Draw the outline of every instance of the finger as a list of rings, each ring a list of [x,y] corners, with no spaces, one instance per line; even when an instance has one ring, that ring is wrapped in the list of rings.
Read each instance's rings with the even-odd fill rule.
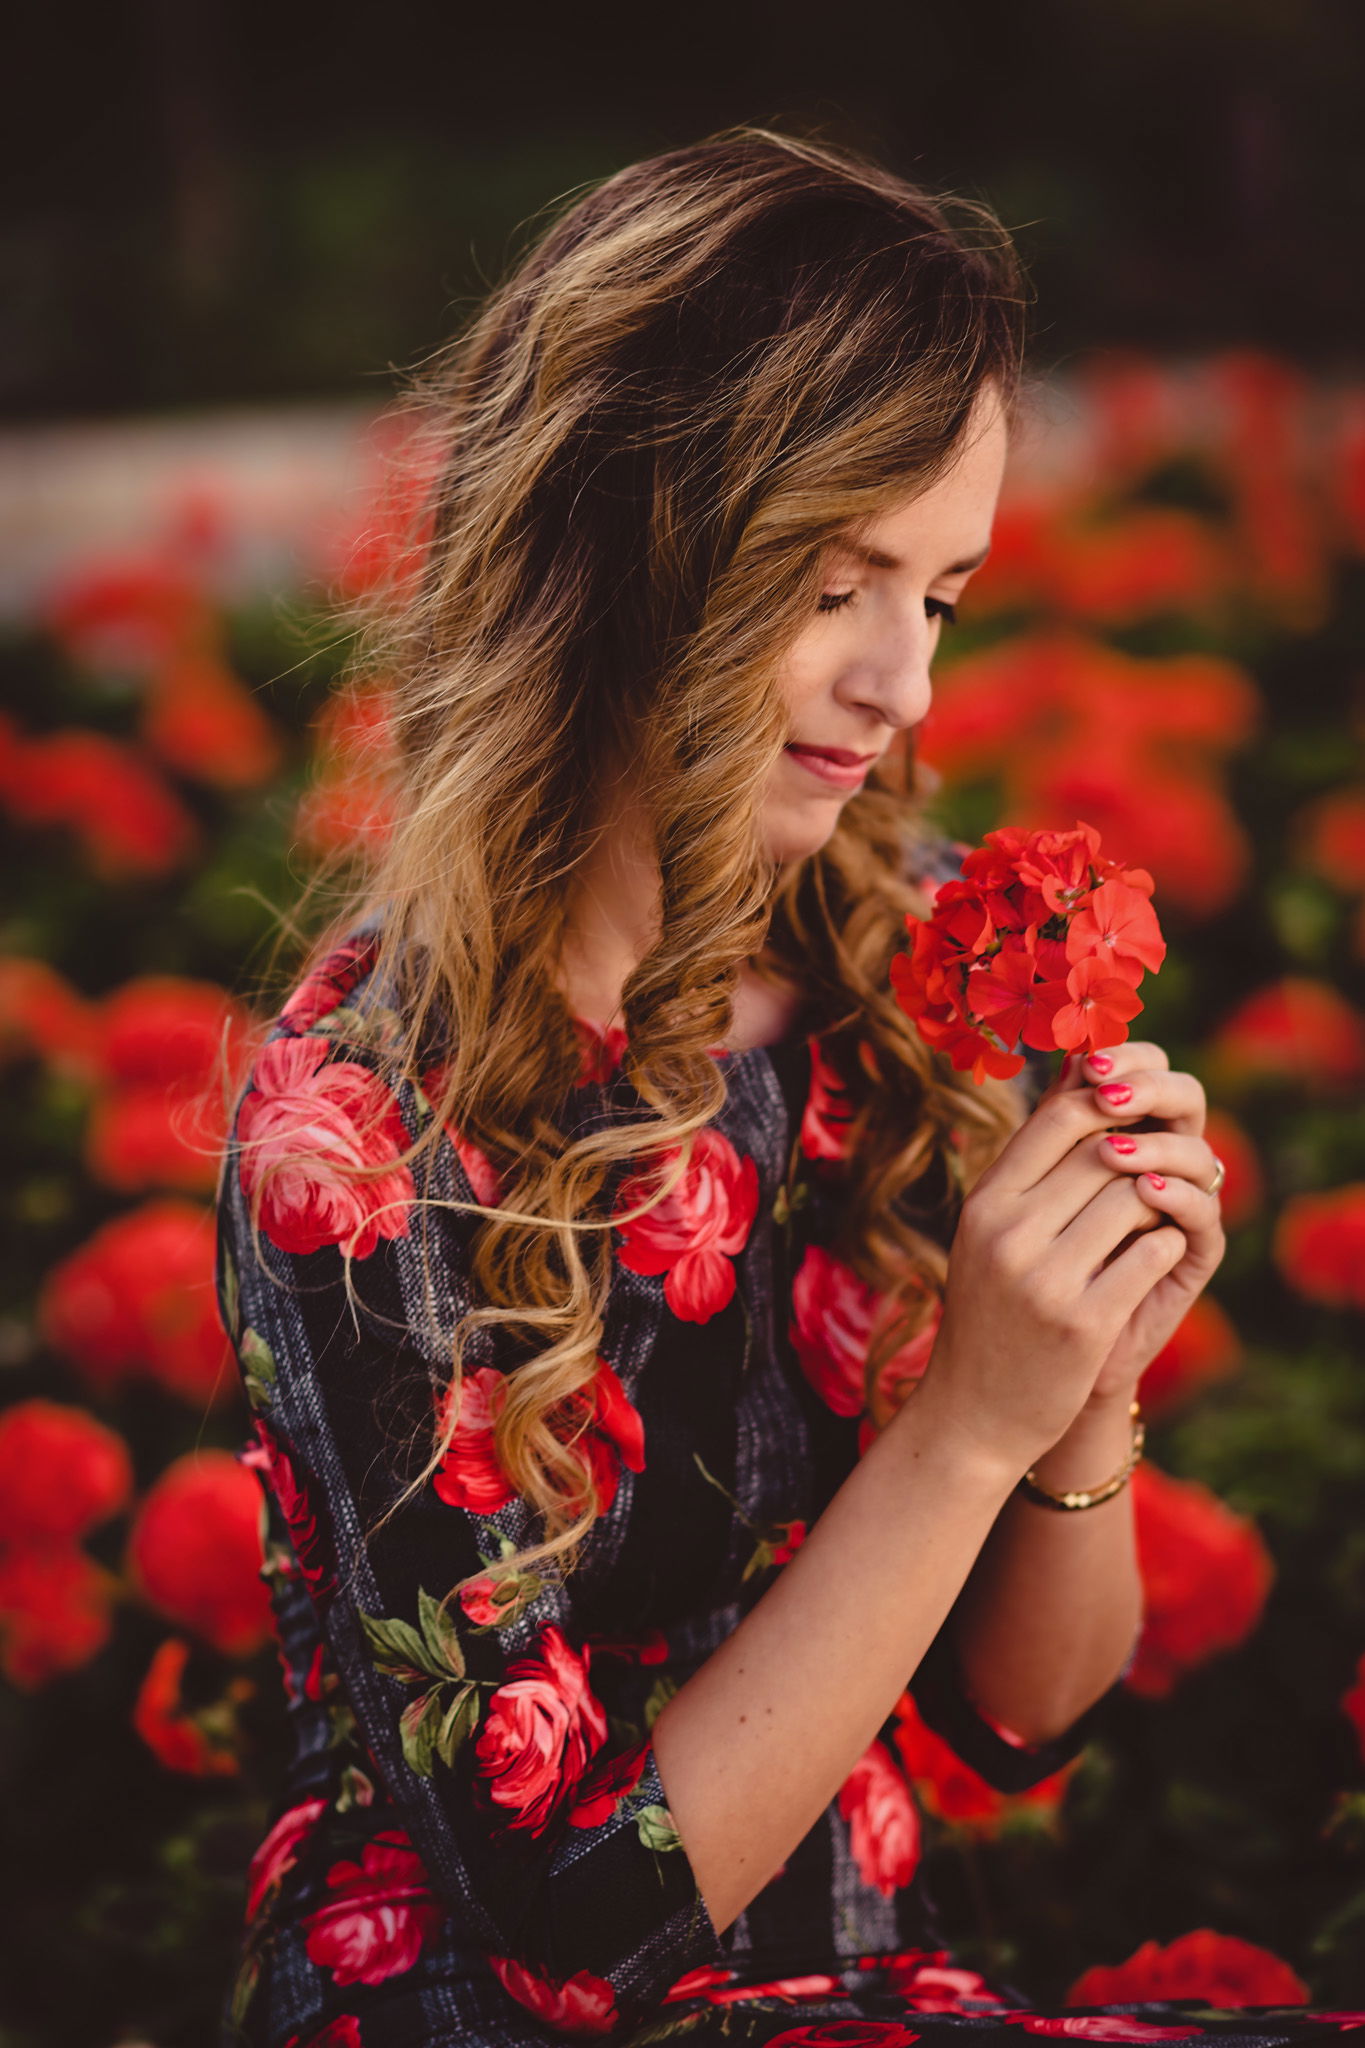
[[[1148,1116],[1157,1117],[1182,1135],[1201,1135],[1206,1107],[1203,1088],[1193,1076],[1156,1067],[1131,1072],[1122,1082],[1107,1083],[1108,1096],[1099,1088],[1064,1089],[1044,1096],[976,1185],[991,1198],[1025,1195],[1078,1144],[1107,1127],[1128,1125]]]
[[[1147,1132],[1117,1130],[1097,1140],[1092,1155],[1096,1165],[1107,1171],[1123,1173],[1133,1178],[1151,1170],[1167,1177],[1179,1176],[1201,1191],[1207,1191],[1216,1175],[1219,1161],[1204,1137],[1194,1138],[1164,1130]]]
[[[1144,1118],[1155,1119],[1177,1133],[1198,1137],[1202,1135],[1207,1111],[1206,1093],[1196,1077],[1183,1071],[1149,1067],[1128,1072],[1096,1086],[1093,1091],[1098,1107],[1110,1123],[1129,1124]]]
[[[1076,1066],[1084,1086],[1127,1078],[1136,1070],[1151,1068],[1169,1068],[1169,1058],[1164,1049],[1153,1041],[1126,1041],[1121,1044],[1096,1050],[1077,1059]]]
[[[1175,1224],[1185,1235],[1189,1256],[1211,1268],[1221,1260],[1226,1244],[1222,1223],[1220,1198],[1182,1177],[1144,1173],[1131,1184],[1143,1201],[1152,1205],[1165,1221]]]
[[[1057,1236],[1054,1251],[1072,1285],[1079,1287],[1092,1279],[1129,1236],[1157,1228],[1166,1219],[1145,1198],[1137,1183],[1110,1177]]]

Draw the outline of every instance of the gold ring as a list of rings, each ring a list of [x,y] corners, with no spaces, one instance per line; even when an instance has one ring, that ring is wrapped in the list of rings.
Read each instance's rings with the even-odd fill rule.
[[[1224,1162],[1215,1153],[1216,1171],[1213,1181],[1204,1192],[1208,1195],[1214,1195],[1221,1189],[1226,1177],[1226,1168]]]

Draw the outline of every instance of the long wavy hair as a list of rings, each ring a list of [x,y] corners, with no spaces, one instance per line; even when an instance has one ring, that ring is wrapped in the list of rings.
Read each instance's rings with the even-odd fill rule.
[[[779,871],[758,837],[759,810],[788,733],[779,683],[784,654],[813,614],[826,542],[926,488],[954,461],[978,396],[993,382],[1008,405],[1018,384],[1025,295],[1006,231],[980,204],[932,196],[869,162],[810,141],[746,127],[627,167],[568,206],[457,338],[407,388],[431,485],[421,514],[419,564],[402,600],[365,619],[356,674],[389,678],[398,763],[397,818],[384,851],[331,930],[369,919],[402,990],[401,1029],[384,1054],[398,1075],[422,1079],[434,1112],[406,1156],[412,1160],[452,1125],[499,1169],[501,1201],[472,1205],[471,1306],[449,1335],[453,1399],[438,1403],[429,1458],[388,1514],[435,1472],[456,1428],[462,1357],[476,1329],[504,1331],[514,1357],[494,1426],[499,1463],[539,1515],[537,1541],[493,1568],[502,1575],[554,1558],[569,1569],[597,1514],[584,1434],[612,1266],[608,1177],[627,1160],[663,1196],[726,1098],[721,1043],[743,962],[796,985],[853,1109],[840,1254],[891,1305],[867,1372],[922,1326],[943,1280],[955,1206],[1023,1115],[1007,1083],[974,1084],[926,1045],[890,995],[887,970],[909,912],[929,914],[916,874],[925,782],[908,745],[875,767],[821,850]],[[630,757],[654,828],[661,884],[661,928],[622,991],[631,1113],[602,1127],[562,1129],[583,1045],[558,977],[569,885],[603,825],[602,763]]]

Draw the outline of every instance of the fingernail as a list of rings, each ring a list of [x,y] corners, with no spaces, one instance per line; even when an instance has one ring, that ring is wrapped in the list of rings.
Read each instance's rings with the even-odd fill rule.
[[[1105,1140],[1116,1152],[1123,1154],[1131,1154],[1137,1151],[1137,1141],[1125,1135],[1111,1134]]]
[[[1089,1065],[1096,1071],[1102,1074],[1107,1074],[1112,1070],[1113,1062],[1112,1058],[1102,1053],[1092,1053],[1089,1057]]]
[[[1130,1085],[1116,1082],[1100,1086],[1095,1092],[1107,1102],[1115,1105],[1125,1103],[1130,1099],[1133,1091]]]
[[[1147,1173],[1141,1177],[1149,1181],[1152,1186],[1160,1190],[1165,1188],[1166,1184],[1165,1178],[1161,1175],[1156,1173]]]

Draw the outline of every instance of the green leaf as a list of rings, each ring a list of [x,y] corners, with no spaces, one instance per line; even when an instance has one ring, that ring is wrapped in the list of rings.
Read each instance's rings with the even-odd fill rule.
[[[663,1673],[656,1681],[644,1704],[644,1717],[647,1729],[652,1727],[655,1720],[678,1690],[678,1681],[669,1675]]]
[[[461,1744],[472,1731],[478,1716],[478,1690],[472,1682],[456,1688],[454,1697],[446,1709],[433,1745],[435,1754],[449,1767],[453,1764],[455,1754]]]
[[[786,1187],[779,1187],[772,1211],[774,1221],[780,1227],[786,1224],[791,1214]]]
[[[438,1602],[422,1587],[417,1595],[422,1634],[427,1648],[436,1665],[457,1678],[464,1677],[466,1668],[463,1652],[455,1625],[448,1610],[443,1611]]]
[[[440,1689],[434,1687],[429,1691],[419,1695],[407,1704],[400,1717],[401,1746],[404,1759],[415,1774],[422,1777],[431,1776],[436,1739],[440,1729],[441,1713]]]
[[[656,1804],[641,1809],[636,1816],[637,1830],[643,1845],[656,1852],[680,1849],[682,1845],[671,1814],[666,1806]]]
[[[407,1683],[425,1676],[440,1679],[450,1676],[444,1664],[432,1664],[426,1644],[412,1625],[398,1618],[373,1617],[357,1610],[369,1644],[373,1661],[379,1669]]]
[[[242,1332],[239,1344],[239,1354],[244,1371],[244,1386],[252,1408],[267,1408],[271,1405],[276,1377],[276,1367],[273,1353],[260,1334],[249,1327]]]
[[[225,1328],[230,1339],[237,1341],[240,1319],[240,1294],[237,1268],[230,1252],[224,1247],[222,1272],[221,1303]]]

